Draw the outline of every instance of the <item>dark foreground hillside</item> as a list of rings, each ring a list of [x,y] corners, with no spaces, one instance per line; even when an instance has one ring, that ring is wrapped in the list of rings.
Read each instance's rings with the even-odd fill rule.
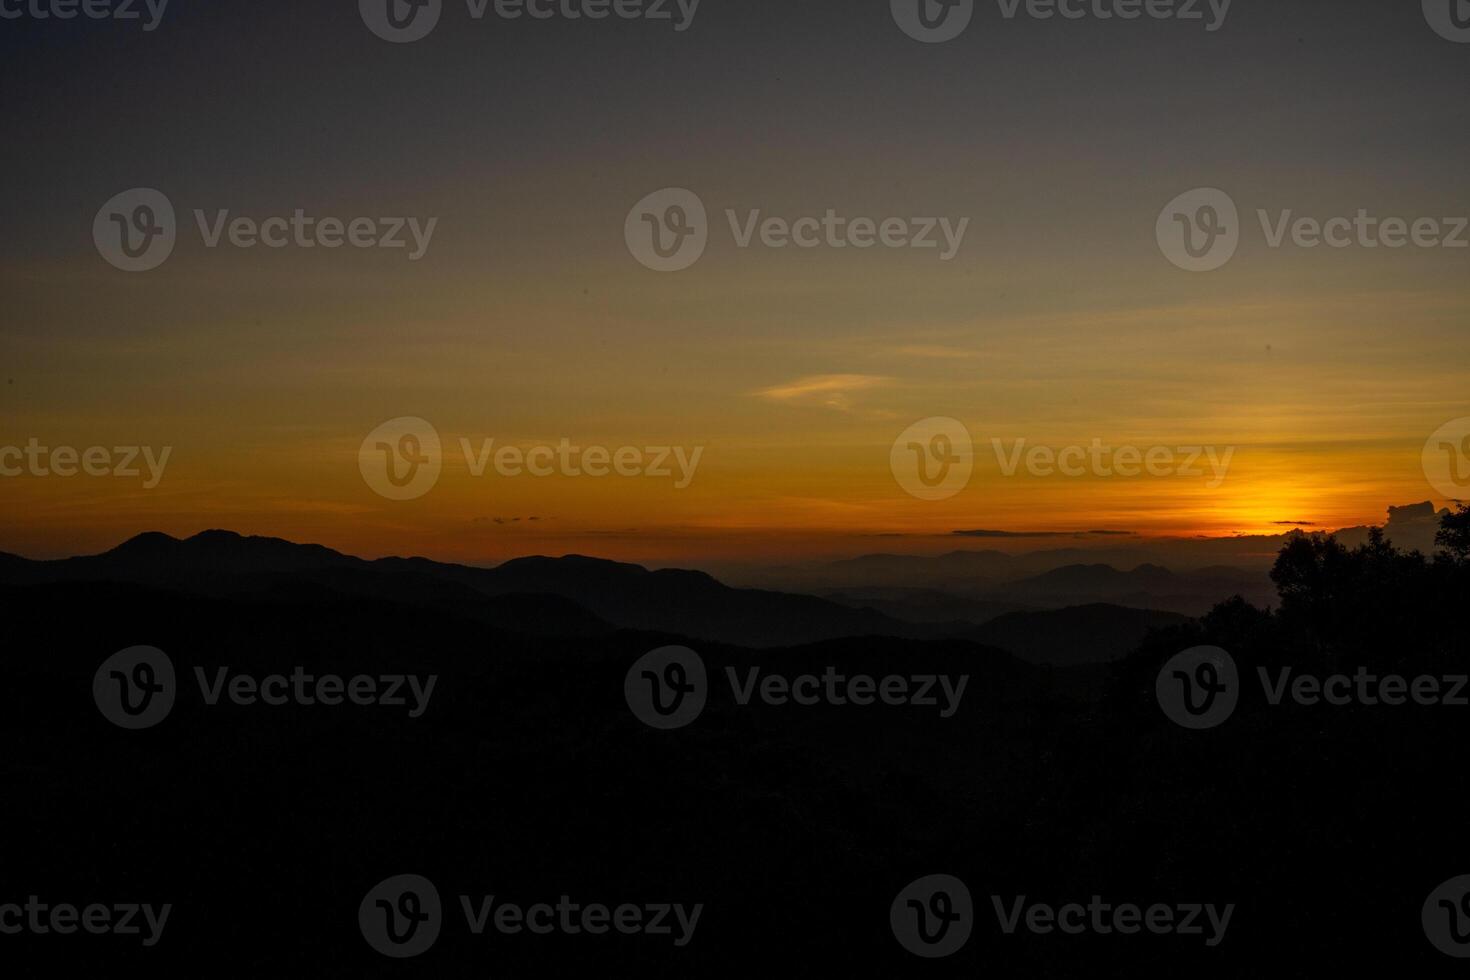
[[[1270,706],[1243,681],[1239,707],[1219,727],[1188,732],[1161,712],[1154,689],[1160,666],[1188,645],[1233,646],[1243,676],[1262,664],[1334,671],[1366,656],[1396,671],[1454,673],[1465,663],[1464,605],[1425,607],[1463,597],[1463,574],[1423,578],[1397,559],[1378,566],[1321,552],[1296,555],[1295,573],[1278,614],[1227,603],[1204,621],[1155,634],[1114,672],[1107,697],[1090,703],[1071,696],[1066,671],[1029,666],[996,649],[958,641],[862,639],[756,652],[695,643],[710,677],[708,706],[689,726],[663,731],[643,723],[625,700],[624,679],[639,657],[678,638],[642,633],[528,637],[430,608],[320,590],[215,598],[140,585],[57,583],[0,590],[7,628],[3,776],[7,792],[0,902],[172,904],[156,946],[137,936],[4,935],[7,977],[175,969],[199,976],[1037,976],[1326,976],[1351,966],[1450,977],[1461,965],[1428,942],[1420,913],[1431,890],[1470,869],[1462,812],[1470,781],[1462,750],[1470,707]],[[725,667],[781,674],[968,675],[968,685],[949,718],[939,705],[737,705],[725,680]],[[193,678],[197,666],[212,683],[220,666],[251,674],[438,675],[420,716],[407,705],[206,705]],[[702,905],[683,946],[677,934],[470,932],[459,896],[512,904]],[[1226,929],[1198,934],[1005,932],[994,908],[1093,902],[1232,907]],[[157,726],[128,731],[105,719],[93,697],[94,672],[112,653],[142,643],[166,651],[178,674],[178,702]],[[359,907],[379,881],[407,873],[429,879],[442,899],[442,932],[423,955],[399,961],[373,950],[359,925]],[[956,876],[973,896],[972,935],[945,959],[916,958],[895,939],[889,908],[908,883],[934,873]],[[1391,572],[1399,590],[1377,590],[1376,632],[1337,634],[1312,617],[1345,614],[1313,603],[1314,588],[1361,605],[1342,583]],[[1368,650],[1399,635],[1418,649]]]

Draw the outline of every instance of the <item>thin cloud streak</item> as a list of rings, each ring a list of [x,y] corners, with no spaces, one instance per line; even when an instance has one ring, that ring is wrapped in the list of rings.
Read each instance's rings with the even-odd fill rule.
[[[894,379],[882,376],[857,374],[806,375],[788,383],[757,390],[751,394],[757,397],[779,402],[798,404],[817,404],[837,410],[848,411],[854,407],[854,393],[892,384]]]

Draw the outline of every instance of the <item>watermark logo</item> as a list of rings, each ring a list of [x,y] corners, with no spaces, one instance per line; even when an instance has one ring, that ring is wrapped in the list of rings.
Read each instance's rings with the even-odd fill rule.
[[[1361,665],[1354,673],[1297,674],[1291,665],[1270,669],[1259,665],[1254,671],[1267,707],[1276,708],[1289,702],[1300,707],[1397,706],[1407,705],[1457,707],[1470,707],[1470,675],[1458,674],[1405,676],[1396,674],[1378,674]],[[1214,728],[1232,715],[1244,684],[1230,655],[1218,647],[1202,646],[1189,649],[1167,661],[1156,679],[1156,691],[1162,711],[1174,722],[1188,729]]]
[[[176,216],[170,200],[160,191],[150,188],[134,188],[116,195],[103,205],[94,218],[93,237],[97,250],[108,263],[121,270],[129,272],[143,272],[156,268],[169,258],[175,247],[177,236]]]
[[[739,249],[871,249],[937,250],[939,261],[952,261],[962,247],[971,219],[928,216],[849,217],[829,208],[822,215],[810,214],[793,217],[766,214],[762,209],[725,209],[724,214],[734,246]],[[625,220],[625,241],[631,254],[645,267],[662,272],[682,271],[700,259],[708,243],[710,228],[707,213],[699,197],[686,189],[670,188],[649,195],[635,205]]]
[[[701,0],[465,0],[467,14],[472,21],[480,22],[492,13],[497,19],[509,21],[534,20],[600,21],[613,17],[626,21],[671,22],[675,33],[682,33],[691,28]],[[421,40],[434,30],[442,15],[442,0],[358,0],[363,23],[378,37],[394,43],[406,43]]]
[[[1232,198],[1224,191],[1214,188],[1199,188],[1179,195],[1160,212],[1156,222],[1156,239],[1163,254],[1174,265],[1187,271],[1202,272],[1215,270],[1229,262],[1237,250],[1241,236],[1238,210]]]
[[[438,938],[443,922],[442,908],[439,893],[431,881],[419,875],[405,874],[387,878],[372,888],[363,899],[358,909],[358,920],[364,938],[371,947],[381,954],[394,958],[407,958],[419,955],[428,950]]]
[[[1325,245],[1336,250],[1354,247],[1371,250],[1380,248],[1397,249],[1405,247],[1459,249],[1470,248],[1470,238],[1466,237],[1470,217],[1422,217],[1411,219],[1396,216],[1378,217],[1361,207],[1353,217],[1337,216],[1322,220],[1308,216],[1297,216],[1289,209],[1274,215],[1263,209],[1257,209],[1257,215],[1267,246],[1273,249],[1283,248],[1289,241],[1292,246],[1303,249],[1314,249]]]
[[[760,209],[748,210],[743,216],[734,209],[726,209],[725,214],[736,248],[748,249],[756,245],[775,250],[793,247],[806,250],[819,248],[838,249],[867,249],[880,246],[887,249],[938,250],[941,262],[952,261],[962,247],[971,219],[933,216],[899,217],[848,217],[828,208],[822,216],[808,215],[792,218],[764,214]]]
[[[358,453],[359,469],[364,480],[374,492],[389,500],[404,501],[422,497],[436,485],[442,470],[442,448],[438,432],[428,421],[417,417],[400,417],[382,423],[363,440]]]
[[[973,17],[975,0],[889,0],[894,21],[903,32],[915,40],[925,43],[942,43],[955,39],[967,29]]]
[[[160,484],[172,453],[173,446],[165,446],[158,450],[151,446],[84,447],[43,445],[37,438],[31,437],[24,446],[0,446],[0,477],[18,477],[24,475],[39,477],[57,476],[67,478],[82,474],[92,477],[143,478],[142,487],[146,490],[153,490]]]
[[[727,665],[723,672],[734,707],[745,708],[757,703],[774,708],[803,708],[821,705],[866,707],[873,705],[937,709],[941,718],[948,719],[956,715],[969,681],[969,675],[912,674],[877,677],[866,674],[848,674],[829,664],[821,673],[784,674],[751,667],[742,671]],[[703,662],[694,652],[681,646],[658,648],[638,660],[625,676],[624,695],[634,715],[656,729],[673,729],[689,724],[702,712],[711,690]]]
[[[695,651],[683,646],[665,646],[646,653],[632,665],[625,676],[624,693],[629,708],[637,718],[652,728],[666,730],[682,728],[697,719],[706,705],[709,688],[705,666],[702,659]]]
[[[0,19],[16,20],[28,17],[38,20],[70,20],[82,15],[92,20],[143,21],[145,10],[148,18],[142,24],[143,32],[152,32],[160,25],[170,0],[0,0]]]
[[[1164,478],[1204,478],[1207,489],[1218,489],[1226,479],[1236,448],[1201,445],[1114,445],[1095,437],[1089,443],[1060,446],[1030,445],[1025,438],[1007,441],[993,437],[990,442],[1000,476],[1011,478],[1023,472],[1033,477]],[[971,480],[975,456],[972,436],[961,422],[944,416],[919,421],[900,434],[890,449],[890,470],[900,487],[915,498],[932,501],[943,500],[962,492]]]
[[[118,652],[107,658],[95,673],[93,681],[93,696],[99,710],[106,719],[119,727],[130,730],[149,728],[163,721],[171,711],[177,696],[175,673],[172,661],[163,651],[151,646],[134,646]]]
[[[477,449],[467,437],[459,440],[468,473],[474,477],[483,477],[489,467],[501,477],[519,477],[525,475],[540,478],[552,476],[601,478],[614,474],[621,477],[672,478],[674,489],[684,490],[691,484],[703,455],[704,447],[667,446],[579,446],[564,437],[555,445],[541,444],[524,448],[509,443],[496,447],[494,438],[481,440]]]
[[[1446,881],[1433,890],[1425,901],[1421,911],[1421,920],[1427,939],[1441,952],[1454,958],[1470,958],[1470,875],[1461,875]]]
[[[491,474],[506,478],[605,478],[609,477],[670,479],[676,491],[690,487],[702,460],[705,446],[646,445],[642,446],[580,445],[563,436],[557,443],[519,445],[509,442],[498,445],[495,438],[480,439],[477,444],[465,436],[458,439],[467,475],[479,479]],[[442,471],[443,451],[439,434],[428,421],[414,416],[386,421],[365,438],[359,450],[359,469],[371,490],[391,500],[410,500],[423,496],[434,487]]]
[[[1145,932],[1155,935],[1175,935],[1183,937],[1203,937],[1205,947],[1215,948],[1223,941],[1236,908],[1234,903],[1219,905],[1212,903],[1155,903],[1146,907],[1131,903],[1112,903],[1095,894],[1087,903],[1073,902],[1058,906],[1037,902],[1028,902],[1026,896],[1016,896],[1008,902],[999,895],[991,895],[991,901],[1002,932],[1013,936],[1020,928],[1037,935],[1060,933],[1066,935],[1132,935]]]
[[[202,666],[192,668],[203,706],[214,707],[226,703],[241,707],[323,706],[335,707],[344,705],[406,709],[409,719],[417,719],[426,712],[438,681],[438,675],[397,674],[344,676],[336,674],[313,674],[298,664],[290,673],[274,673],[258,676],[221,666],[214,669],[212,677]],[[93,677],[93,695],[99,709],[106,719],[127,730],[153,727],[171,712],[181,690],[170,658],[155,647],[138,646],[121,651],[106,660]]]
[[[965,489],[971,478],[974,462],[973,442],[966,425],[950,417],[931,417],[916,422],[903,431],[894,442],[890,451],[890,469],[898,485],[910,495],[924,501],[940,501],[954,496]]]
[[[709,229],[707,213],[701,199],[691,191],[681,188],[666,188],[643,197],[630,211],[625,221],[624,235],[628,250],[639,263],[655,272],[674,272],[689,268],[702,256],[708,243]]]
[[[528,905],[500,900],[496,895],[458,896],[468,930],[473,936],[482,936],[489,927],[501,935],[515,935],[526,932],[536,935],[560,934],[569,935],[604,935],[614,931],[625,936],[671,937],[674,948],[683,948],[691,942],[704,908],[703,903],[622,903],[615,906],[595,902],[582,904],[564,893],[556,903],[536,902]]]
[[[613,906],[601,903],[582,903],[563,893],[557,902],[538,902],[526,905],[505,901],[498,896],[458,894],[458,901],[469,936],[481,937],[488,931],[502,935],[534,934],[605,935],[614,932],[627,936],[671,937],[674,947],[684,947],[691,941],[705,906],[701,903],[690,906],[680,903],[624,903]],[[380,882],[367,893],[358,908],[359,925],[366,942],[380,954],[399,959],[420,955],[434,945],[447,921],[437,889],[428,879],[418,875],[397,875]]]
[[[1425,17],[1432,29],[1443,38],[1458,43],[1470,43],[1470,0],[1421,0]]]
[[[354,675],[348,678],[335,674],[314,675],[298,664],[290,674],[274,673],[258,677],[249,673],[235,672],[226,666],[215,668],[213,682],[202,667],[194,667],[194,676],[205,706],[214,707],[225,701],[244,708],[259,705],[278,707],[289,705],[334,707],[349,704],[356,706],[406,708],[408,718],[417,719],[426,711],[438,680],[438,674],[421,676],[414,674]]]
[[[772,672],[763,675],[760,667],[748,668],[743,679],[734,667],[725,667],[725,674],[736,704],[743,707],[757,700],[768,706],[779,707],[790,705],[800,707],[820,705],[865,707],[877,703],[890,706],[907,706],[939,709],[939,716],[947,720],[957,713],[969,680],[969,675],[914,674],[910,675],[889,674],[879,678],[872,675],[842,673],[834,666],[827,666],[822,674],[807,673],[790,676]]]
[[[291,212],[258,219],[219,208],[211,215],[201,208],[191,211],[204,248],[212,250],[225,246],[246,250],[261,247],[277,250],[289,247],[335,249],[341,248],[405,250],[410,263],[422,260],[430,247],[439,219],[397,216],[346,218],[310,215],[301,207]],[[124,271],[143,272],[159,267],[171,255],[179,235],[175,213],[170,200],[158,190],[138,188],[116,195],[101,208],[94,219],[93,238],[99,253],[111,264]]]
[[[1293,667],[1278,668],[1274,682],[1267,668],[1258,667],[1257,672],[1268,706],[1280,706],[1287,697],[1295,704],[1303,706],[1329,705],[1400,706],[1411,702],[1420,706],[1466,707],[1470,702],[1465,692],[1470,675],[1420,675],[1409,677],[1395,674],[1379,675],[1361,666],[1353,675],[1338,673],[1323,677],[1305,673],[1293,677]]]
[[[991,443],[1001,474],[1012,478],[1024,467],[1026,473],[1035,477],[1062,476],[1072,478],[1087,476],[1100,477],[1209,478],[1204,486],[1215,489],[1224,484],[1236,447],[1158,445],[1143,447],[1132,445],[1114,446],[1095,437],[1087,446],[1075,444],[1058,448],[1042,445],[1027,446],[1027,439],[1017,439],[1008,449],[1002,439],[994,438]]]
[[[949,956],[961,949],[969,939],[974,925],[973,903],[968,889],[962,881],[952,875],[936,874],[917,879],[904,888],[893,901],[890,908],[890,923],[895,939],[909,952],[924,958],[939,958]]]
[[[1047,21],[1057,19],[1072,22],[1087,20],[1102,22],[1117,20],[1131,21],[1146,17],[1153,20],[1176,20],[1182,22],[1203,22],[1207,33],[1216,32],[1224,26],[1233,0],[1083,0],[996,0],[999,16],[1006,21],[1013,21],[1019,17]],[[890,0],[892,16],[901,30],[911,38],[926,43],[942,43],[958,37],[969,25],[975,10],[975,0]]]
[[[1457,500],[1470,499],[1470,417],[1462,417],[1445,423],[1430,436],[1423,447],[1421,459],[1424,474],[1432,487],[1445,497]]]
[[[141,936],[141,946],[154,947],[160,941],[173,907],[169,902],[157,907],[149,903],[94,903],[82,906],[70,903],[52,904],[41,900],[39,896],[30,895],[24,905],[17,903],[0,904],[0,935],[16,935],[26,933],[34,935],[67,935],[82,931],[91,935]]]
[[[359,9],[363,21],[370,31],[383,40],[393,43],[408,43],[420,40],[432,32],[441,17],[443,0],[359,0]]]
[[[241,249],[254,249],[260,245],[274,250],[290,247],[335,249],[347,246],[359,249],[406,249],[408,262],[417,262],[426,255],[438,225],[438,217],[422,219],[412,216],[373,217],[359,216],[345,219],[331,216],[318,217],[307,214],[305,209],[296,208],[290,216],[276,215],[260,219],[242,215],[231,216],[229,209],[217,210],[211,218],[203,209],[195,209],[193,215],[204,246],[213,250],[224,244]]]
[[[1240,691],[1239,675],[1234,660],[1227,651],[1215,646],[1197,646],[1177,654],[1164,664],[1156,679],[1156,695],[1161,709],[1170,720],[1185,729],[1200,730],[1214,728],[1227,720],[1236,708]]]
[[[1357,248],[1367,250],[1412,248],[1470,249],[1470,216],[1428,217],[1379,216],[1362,207],[1353,214],[1320,218],[1296,214],[1291,208],[1275,212],[1258,208],[1255,212],[1265,245],[1270,249],[1297,248],[1305,250]],[[1219,269],[1233,258],[1243,233],[1238,210],[1229,195],[1215,188],[1200,188],[1179,196],[1161,211],[1155,227],[1160,250],[1175,266],[1195,273]]]

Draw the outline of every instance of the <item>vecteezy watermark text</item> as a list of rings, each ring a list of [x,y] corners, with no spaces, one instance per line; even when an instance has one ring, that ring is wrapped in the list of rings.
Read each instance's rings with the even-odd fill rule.
[[[160,941],[173,907],[170,902],[155,908],[152,904],[128,903],[92,903],[81,906],[70,903],[48,904],[35,895],[30,895],[24,905],[17,903],[0,903],[0,934],[67,935],[80,931],[93,935],[142,936],[143,947],[153,947]]]
[[[0,19],[15,20],[26,18],[38,20],[71,20],[80,16],[93,20],[113,20],[121,22],[142,21],[143,32],[151,32],[158,29],[170,0],[0,0]]]
[[[969,217],[884,217],[848,216],[828,207],[823,213],[791,216],[768,215],[762,209],[726,209],[724,213],[735,247],[742,249],[870,249],[938,250],[939,261],[950,261],[959,253],[970,223]],[[685,270],[701,258],[707,246],[710,232],[706,209],[700,197],[684,188],[666,188],[650,194],[635,204],[625,219],[624,234],[628,250],[639,263],[655,271],[668,272]]]
[[[238,215],[227,209],[192,211],[202,244],[209,250],[227,246],[246,250],[261,247],[276,250],[290,248],[333,250],[339,248],[405,250],[409,261],[419,261],[427,253],[439,221],[438,217],[341,217],[313,215],[300,207],[287,214],[259,217]],[[179,234],[174,206],[167,196],[153,188],[134,188],[114,196],[95,214],[92,237],[99,252],[108,263],[127,272],[142,272],[156,268],[171,256]]]
[[[723,671],[734,706],[747,707],[756,701],[769,707],[809,707],[819,705],[862,708],[881,706],[937,709],[941,719],[955,716],[969,681],[969,675],[913,674],[892,674],[881,677],[858,673],[850,674],[828,665],[821,673],[789,674],[753,667],[742,670],[727,666]],[[711,692],[703,659],[693,650],[680,646],[665,646],[644,654],[626,671],[624,687],[625,698],[633,715],[651,727],[666,730],[687,726],[703,712]]]
[[[495,446],[495,438],[483,439],[476,449],[468,439],[461,438],[460,445],[471,476],[482,477],[489,466],[502,477],[530,476],[603,477],[607,476],[673,478],[675,489],[686,489],[692,481],[705,447],[661,446],[633,447],[580,446],[563,437],[556,445],[542,444],[524,448],[514,445]]]
[[[488,471],[505,478],[528,477],[606,478],[611,477],[670,479],[675,489],[685,489],[692,483],[703,456],[704,446],[622,446],[582,445],[564,437],[555,442],[527,446],[506,443],[497,446],[495,437],[473,440],[462,436],[458,441],[466,469],[472,477],[484,477]],[[360,473],[370,489],[390,500],[413,500],[429,492],[437,482],[444,466],[442,444],[436,428],[419,417],[402,417],[380,424],[362,441],[358,456]]]
[[[1089,443],[1060,446],[1030,445],[1025,437],[1011,440],[992,438],[990,442],[999,472],[1003,477],[1014,477],[1023,471],[1032,477],[1169,478],[1204,479],[1206,487],[1214,490],[1224,483],[1236,448],[1201,445],[1116,445],[1094,437]],[[933,501],[953,497],[967,487],[974,469],[975,449],[968,427],[954,418],[934,417],[918,421],[900,433],[890,448],[890,470],[899,486],[915,498]]]
[[[1257,208],[1256,215],[1266,247],[1279,250],[1288,246],[1309,250],[1325,247],[1333,249],[1395,250],[1407,247],[1455,249],[1470,248],[1470,218],[1462,216],[1434,217],[1382,216],[1360,207],[1354,215],[1319,217],[1298,215],[1292,208],[1273,212]],[[1160,250],[1172,264],[1187,271],[1202,272],[1219,269],[1233,258],[1243,238],[1243,228],[1237,205],[1228,193],[1216,188],[1198,188],[1181,194],[1163,208],[1156,221],[1156,237]]]
[[[701,0],[465,0],[470,20],[483,21],[489,13],[504,21],[588,20],[599,21],[614,18],[627,21],[642,20],[654,23],[671,23],[676,34],[687,31],[692,25]],[[427,37],[439,23],[443,12],[444,0],[359,0],[359,11],[364,24],[381,39],[395,43],[410,43]]]
[[[1008,449],[1001,439],[992,439],[991,443],[1002,474],[1008,477],[1016,475],[1023,466],[1029,475],[1041,477],[1056,475],[1068,477],[1095,476],[1201,478],[1209,475],[1206,488],[1217,489],[1226,478],[1236,447],[1192,446],[1113,446],[1094,437],[1087,446],[1073,445],[1057,448],[1040,445],[1027,447],[1027,439],[1016,439]],[[1208,472],[1201,463],[1208,463]]]
[[[409,261],[418,261],[426,254],[439,220],[434,216],[422,222],[418,217],[360,217],[349,219],[309,216],[299,207],[289,216],[276,216],[259,219],[246,216],[231,217],[230,210],[218,210],[210,217],[200,209],[193,213],[206,248],[218,248],[223,241],[236,248],[249,249],[260,245],[274,249],[289,247],[334,249],[340,247],[397,249],[412,247],[407,256]]]
[[[1470,707],[1470,674],[1418,675],[1380,674],[1363,665],[1350,674],[1340,672],[1324,675],[1298,671],[1290,665],[1275,668],[1257,667],[1255,672],[1266,706],[1279,707],[1288,702],[1302,707],[1331,706],[1396,707],[1410,705],[1421,706]],[[1163,665],[1156,679],[1156,694],[1163,714],[1182,727],[1197,730],[1215,728],[1232,716],[1243,688],[1234,658],[1220,647],[1200,646],[1180,652]]]
[[[1236,906],[1232,903],[1221,906],[1211,903],[1155,903],[1144,906],[1132,903],[1113,904],[1094,894],[1086,904],[1076,902],[1059,905],[1027,901],[1026,895],[1004,900],[998,895],[992,895],[991,901],[1002,931],[1009,936],[1022,929],[1041,936],[1055,932],[1070,935],[1129,935],[1144,932],[1159,935],[1200,936],[1208,948],[1218,946],[1224,939]]]
[[[989,897],[1000,933],[1009,937],[1023,931],[1042,936],[1057,933],[1067,935],[1128,936],[1142,933],[1203,938],[1205,947],[1217,947],[1225,937],[1236,908],[1234,904],[1156,902],[1149,904],[1108,901],[1096,893],[1086,901],[1058,904],[1030,901],[1026,895],[1008,896],[993,894]],[[928,959],[949,956],[964,946],[976,926],[976,912],[968,887],[956,876],[939,874],[918,878],[901,890],[890,905],[890,924],[896,939],[907,951]]]
[[[139,465],[140,460],[148,472],[142,483],[144,489],[155,489],[163,478],[173,447],[165,446],[159,449],[149,446],[94,446],[82,449],[70,446],[46,446],[33,436],[24,446],[0,446],[0,477],[16,477],[27,475],[38,477],[56,476],[66,478],[82,475],[97,477],[137,478],[145,476]]]
[[[995,0],[999,15],[1008,22],[1023,16],[1036,20],[1095,21],[1172,20],[1203,23],[1206,31],[1212,33],[1223,27],[1234,0]],[[891,13],[896,24],[911,38],[926,43],[941,43],[955,39],[968,28],[974,16],[977,0],[890,0]]]
[[[313,673],[298,665],[288,673],[270,673],[260,676],[220,666],[211,673],[202,667],[194,667],[193,674],[203,706],[214,707],[225,701],[239,707],[327,706],[351,706],[407,709],[408,718],[419,718],[427,709],[439,675],[388,674],[343,676],[330,673]],[[148,646],[133,646],[116,653],[103,662],[93,677],[93,697],[101,714],[118,727],[133,730],[155,726],[171,713],[179,694],[173,662],[162,650]]]
[[[575,901],[564,893],[556,901],[508,902],[502,896],[461,894],[457,897],[467,933],[477,937],[489,931],[508,936],[529,933],[535,935],[641,935],[663,939],[683,948],[692,941],[705,906],[701,903],[607,903]],[[368,891],[358,907],[359,925],[366,942],[379,953],[394,958],[408,958],[425,952],[438,940],[447,919],[436,885],[421,875],[395,875],[380,882]]]

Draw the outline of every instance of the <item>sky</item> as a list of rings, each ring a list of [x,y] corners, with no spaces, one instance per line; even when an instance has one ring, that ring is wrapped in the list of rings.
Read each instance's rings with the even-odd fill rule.
[[[522,554],[575,552],[657,564],[816,556],[954,547],[954,531],[1124,530],[1147,536],[1235,535],[1380,522],[1388,505],[1451,498],[1421,459],[1430,434],[1470,415],[1470,247],[1272,247],[1258,216],[1434,218],[1444,230],[1469,213],[1470,45],[1439,37],[1418,4],[1234,1],[1224,21],[1006,18],[998,2],[979,3],[963,35],[923,44],[901,31],[887,1],[703,0],[683,31],[670,20],[478,18],[452,0],[426,38],[393,44],[373,34],[354,3],[172,2],[153,31],[122,21],[0,19],[0,134],[8,178],[0,188],[0,447],[137,448],[138,476],[64,476],[26,463],[0,477],[0,550],[42,558],[102,550],[146,529],[184,535],[212,527],[312,541],[362,555],[411,554],[485,564]],[[313,218],[435,221],[426,249],[208,246],[219,212],[259,221],[300,211]],[[771,247],[738,239],[752,212],[789,221],[830,211],[844,219],[965,224],[958,248]],[[177,243],[165,262],[145,273],[119,270],[99,252],[93,221],[113,196],[135,187],[159,190],[177,212]],[[1239,248],[1221,268],[1193,273],[1172,265],[1155,235],[1164,206],[1194,188],[1219,188],[1238,208]],[[668,187],[690,190],[706,210],[707,247],[690,267],[663,273],[641,265],[625,237],[641,199]],[[1089,463],[1076,475],[1004,465],[1018,446],[1057,451],[1094,445],[1216,453],[1226,471],[1128,476]],[[941,500],[910,493],[894,442],[924,419],[955,419],[971,443],[969,480]],[[367,475],[384,422],[424,420],[441,443],[433,486],[409,500],[386,497]],[[669,475],[497,473],[495,449],[563,445],[603,449]],[[167,463],[151,482],[144,448]]]

